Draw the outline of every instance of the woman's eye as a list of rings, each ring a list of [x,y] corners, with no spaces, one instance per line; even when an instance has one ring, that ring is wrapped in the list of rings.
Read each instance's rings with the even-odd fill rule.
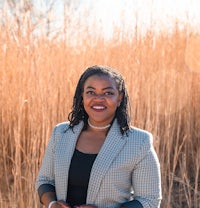
[[[105,95],[108,96],[113,95],[113,92],[105,92]]]
[[[97,96],[102,96],[109,97],[113,95],[114,95],[114,93],[109,91],[107,92],[102,93],[104,94],[97,94],[93,91],[86,91],[87,96],[88,95]]]
[[[96,94],[92,91],[87,91],[86,94],[92,95]]]

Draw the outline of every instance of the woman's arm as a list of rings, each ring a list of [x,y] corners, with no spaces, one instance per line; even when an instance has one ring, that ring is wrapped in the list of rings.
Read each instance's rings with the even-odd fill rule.
[[[55,188],[54,169],[54,158],[55,140],[55,136],[56,128],[54,128],[49,142],[45,151],[45,153],[43,159],[38,175],[36,182],[36,188],[38,192],[39,198],[41,203],[45,205],[45,207],[48,207],[50,203],[50,202],[55,201],[57,200]],[[54,206],[52,204],[51,208]]]
[[[44,207],[48,207],[50,203],[50,202],[55,201],[56,201],[56,196],[55,192],[47,192],[43,193],[40,199],[41,203],[44,205],[46,206]]]
[[[40,202],[48,208],[70,208],[70,206],[68,204],[61,200],[57,201],[55,190],[55,189],[52,185],[48,184],[44,184],[39,187],[38,192],[40,198]]]
[[[45,205],[47,204],[45,203],[47,200],[47,203],[49,198],[50,201],[57,200],[56,196],[55,187],[50,184],[45,184],[41,185],[38,189],[38,195],[41,203]],[[45,193],[50,193],[48,194]]]
[[[53,186],[51,187],[55,187],[55,179],[54,166],[54,162],[55,144],[55,135],[56,129],[55,127],[52,133],[51,137],[46,148],[45,152],[40,169],[37,177],[35,185],[37,190],[38,190],[38,193],[40,193],[39,190],[39,186],[41,192],[45,186],[42,186],[46,184]]]
[[[160,164],[156,153],[153,146],[153,142],[152,135],[150,135],[150,137],[144,140],[139,152],[139,159],[135,169],[134,170],[132,176],[132,180],[134,192],[134,199],[139,201],[142,205],[143,207],[152,208],[156,208],[160,207],[161,197],[161,181]]]

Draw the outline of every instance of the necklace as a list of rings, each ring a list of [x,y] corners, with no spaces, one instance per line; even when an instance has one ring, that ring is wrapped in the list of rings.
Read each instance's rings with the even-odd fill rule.
[[[95,126],[90,123],[89,118],[88,121],[89,126],[95,129],[106,129],[110,127],[112,125],[110,124],[109,124],[105,126]]]

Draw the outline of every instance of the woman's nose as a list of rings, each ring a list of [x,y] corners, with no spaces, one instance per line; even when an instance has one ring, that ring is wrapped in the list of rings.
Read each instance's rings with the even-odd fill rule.
[[[101,99],[99,100],[105,99],[105,98],[104,94],[96,94],[95,97],[95,99]]]

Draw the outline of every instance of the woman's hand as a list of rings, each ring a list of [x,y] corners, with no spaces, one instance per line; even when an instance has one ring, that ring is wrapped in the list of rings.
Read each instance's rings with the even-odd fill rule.
[[[61,200],[59,200],[51,206],[53,207],[51,208],[71,208],[71,206],[68,206],[70,205],[65,202]]]
[[[87,204],[85,205],[74,206],[74,208],[98,208],[98,207],[94,205]]]

